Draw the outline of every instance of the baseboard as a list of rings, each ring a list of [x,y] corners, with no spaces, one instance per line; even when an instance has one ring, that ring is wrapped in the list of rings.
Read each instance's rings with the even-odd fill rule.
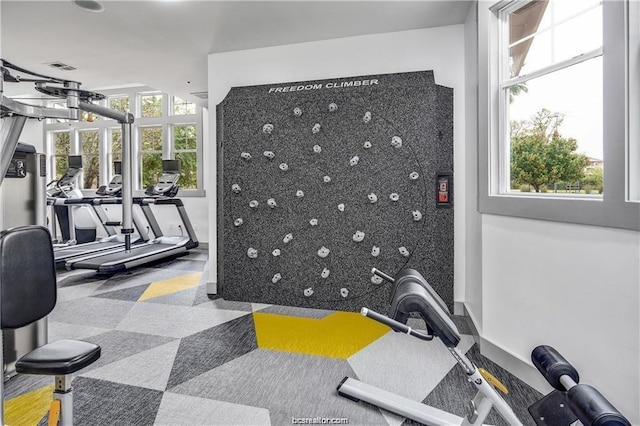
[[[209,243],[207,242],[198,242],[198,248],[204,249],[208,250],[209,248]]]
[[[212,282],[208,281],[207,284],[207,294],[210,295],[217,295],[217,282]]]
[[[539,372],[532,364],[509,352],[481,336],[480,339],[480,353],[492,361],[509,371],[509,372],[535,389],[545,395],[552,391],[553,389]]]

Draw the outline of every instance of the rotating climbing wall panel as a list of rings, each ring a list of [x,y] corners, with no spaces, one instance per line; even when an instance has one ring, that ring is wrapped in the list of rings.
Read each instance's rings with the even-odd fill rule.
[[[453,303],[453,89],[435,84],[432,71],[426,71],[234,88],[218,107],[218,282],[220,293],[225,299],[273,304],[342,310],[358,310],[364,306],[384,312],[388,309],[390,285],[371,275],[373,266],[392,275],[406,266],[420,271],[451,308]]]

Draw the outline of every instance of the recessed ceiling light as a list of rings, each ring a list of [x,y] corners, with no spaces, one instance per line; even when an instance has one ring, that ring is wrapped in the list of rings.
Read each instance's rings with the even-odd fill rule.
[[[102,12],[104,9],[104,5],[98,1],[94,0],[73,0],[73,3],[80,8],[87,11],[96,12]]]

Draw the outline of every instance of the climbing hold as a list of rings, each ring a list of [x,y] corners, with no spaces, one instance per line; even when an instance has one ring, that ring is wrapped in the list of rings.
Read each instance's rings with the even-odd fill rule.
[[[329,112],[333,112],[337,111],[338,107],[336,103],[330,103],[328,107],[329,111]]]
[[[282,171],[286,171],[289,170],[289,166],[285,163],[281,163],[279,166],[279,167]]]
[[[296,195],[299,199],[300,198],[304,197],[304,192],[302,190],[298,190],[296,191]]]
[[[293,111],[294,115],[298,117],[300,117],[301,116],[303,112],[301,108],[297,107],[295,107]]]
[[[247,250],[247,253],[248,257],[254,259],[258,257],[258,251],[255,249],[251,247]]]
[[[243,224],[243,220],[242,218],[238,218],[234,220],[234,226],[237,227],[241,226]]]
[[[331,181],[331,177],[326,175],[323,177],[323,181],[326,183],[330,183]]]
[[[267,134],[271,134],[274,129],[274,125],[270,123],[268,123],[263,126],[263,133]]]
[[[275,153],[271,151],[264,151],[262,155],[269,159],[271,159],[270,160],[275,158]]]
[[[322,148],[318,145],[314,145],[313,150],[316,153],[320,153],[322,150]]]
[[[363,145],[363,146],[365,149],[369,149],[373,146],[372,145],[370,141],[365,141]]]
[[[250,153],[246,152],[242,152],[241,154],[241,158],[245,160],[250,160],[252,157]]]
[[[356,231],[354,235],[352,237],[353,241],[358,242],[359,242],[363,241],[365,237],[365,233],[361,231]]]
[[[365,112],[363,119],[364,122],[367,123],[371,121],[372,116],[370,111],[366,111],[368,112]]]
[[[371,278],[371,282],[374,284],[381,284],[383,281],[384,280],[376,275],[373,275]]]
[[[251,200],[249,204],[250,208],[254,208],[254,209],[258,207],[259,204],[257,200]]]
[[[330,272],[330,270],[326,268],[325,267],[321,273],[321,277],[324,279],[325,279],[329,276]]]
[[[372,203],[376,203],[378,200],[377,195],[375,193],[371,193],[367,196],[371,204]]]
[[[372,248],[371,253],[372,256],[375,257],[379,256],[380,252],[380,247],[374,245]]]
[[[312,133],[315,134],[319,133],[321,129],[321,125],[318,123],[317,123],[313,125],[312,129]]]
[[[402,246],[400,248],[399,246],[399,251],[403,256],[408,257],[410,254],[406,247]]]
[[[275,257],[280,256],[281,252],[279,249],[275,249],[272,251],[272,255]]]
[[[313,291],[312,287],[308,287],[310,288],[305,289],[303,293],[305,297],[309,297],[313,295],[314,291]]]
[[[345,209],[345,204],[341,203],[342,204],[339,204],[337,208],[338,208],[339,211],[343,212]]]
[[[274,284],[278,282],[282,277],[280,273],[276,273],[272,278],[272,283]]]
[[[353,166],[358,164],[359,160],[359,156],[356,155],[350,159],[350,165]]]
[[[319,257],[324,258],[325,258],[329,255],[330,251],[329,249],[323,246],[318,250],[318,252],[317,253]]]
[[[267,200],[267,204],[270,208],[274,209],[273,208],[277,207],[277,204],[274,198],[270,198]]]
[[[349,290],[346,288],[341,288],[340,293],[343,298],[344,298],[348,297],[349,293]]]
[[[412,180],[417,180],[419,178],[419,174],[415,171],[410,173],[409,178]]]
[[[293,238],[293,234],[292,233],[288,233],[283,239],[283,242],[286,244],[290,242]]]
[[[233,192],[237,194],[241,192],[241,187],[237,184],[233,184],[231,188]]]
[[[395,148],[401,148],[402,146],[402,139],[398,136],[393,136],[391,141],[391,145]]]
[[[399,199],[399,195],[396,193],[391,193],[389,197],[392,200],[390,201],[397,202]]]
[[[416,210],[417,211],[412,211],[412,213],[414,221],[420,221],[422,219],[422,215],[420,211]]]
[[[313,218],[309,221],[310,225],[315,226],[318,224],[318,219],[314,218]]]

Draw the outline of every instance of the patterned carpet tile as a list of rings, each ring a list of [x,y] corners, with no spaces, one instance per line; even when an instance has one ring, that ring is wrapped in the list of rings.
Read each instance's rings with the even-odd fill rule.
[[[268,409],[272,424],[279,425],[292,424],[292,418],[348,418],[350,425],[388,425],[378,409],[362,404],[355,404],[351,401],[337,395],[336,386],[346,376],[353,376],[354,372],[345,360],[267,350],[257,349],[194,378],[172,389],[170,392]]]
[[[114,329],[126,315],[137,303],[133,302],[91,297],[84,297],[81,301],[75,300],[59,302],[48,317],[50,321],[104,328],[110,329]]]
[[[134,302],[138,300],[142,294],[146,291],[150,284],[144,284],[133,287],[130,287],[122,289],[99,293],[92,296],[92,297],[128,301]]]
[[[261,310],[261,312],[265,313],[280,314],[278,315],[292,316],[305,318],[322,319],[331,314],[335,311],[326,310],[297,307],[282,306],[278,305],[272,305]]]
[[[257,348],[256,337],[252,315],[246,315],[217,326],[192,335],[182,339],[175,360],[167,386],[168,390],[186,381],[237,358]]]

